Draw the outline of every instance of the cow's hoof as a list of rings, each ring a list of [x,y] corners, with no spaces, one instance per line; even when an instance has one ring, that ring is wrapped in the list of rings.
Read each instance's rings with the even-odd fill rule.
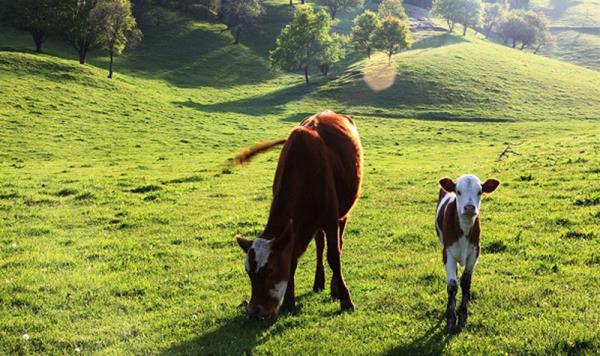
[[[446,325],[445,330],[446,333],[455,333],[457,330],[456,323],[456,319],[455,315],[453,315],[449,317],[448,316]]]
[[[319,282],[314,281],[316,282],[313,285],[313,291],[317,293],[318,293],[324,290],[325,288],[325,281]]]
[[[451,334],[456,333],[457,329],[456,324],[454,323],[449,322],[446,324],[445,331],[446,333]]]
[[[280,309],[280,313],[285,314],[292,315],[296,315],[298,312],[298,310],[295,305],[282,305]]]
[[[342,302],[341,307],[341,312],[353,313],[355,312],[355,308],[354,304],[350,301],[351,302]]]

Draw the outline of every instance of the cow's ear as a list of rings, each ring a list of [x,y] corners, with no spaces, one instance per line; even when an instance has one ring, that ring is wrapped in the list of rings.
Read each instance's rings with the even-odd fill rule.
[[[291,245],[292,240],[293,236],[293,220],[291,219],[290,218],[289,222],[284,230],[280,236],[274,240],[273,248],[277,250],[282,250]]]
[[[493,178],[485,181],[482,185],[482,191],[485,193],[491,193],[496,190],[500,183],[497,179],[493,179]]]
[[[439,182],[440,186],[447,192],[452,193],[450,192],[455,192],[456,186],[456,185],[452,179],[448,178],[442,178]]]
[[[238,244],[246,254],[247,254],[252,244],[252,241],[244,238],[240,235],[236,235],[236,240]]]

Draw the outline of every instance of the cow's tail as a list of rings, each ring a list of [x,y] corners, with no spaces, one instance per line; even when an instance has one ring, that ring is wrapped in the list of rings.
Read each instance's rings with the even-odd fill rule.
[[[248,162],[255,156],[261,153],[264,153],[277,146],[282,145],[286,142],[287,139],[282,139],[273,141],[266,142],[262,142],[257,144],[250,148],[246,148],[236,156],[232,159],[234,165],[239,165],[244,164]]]

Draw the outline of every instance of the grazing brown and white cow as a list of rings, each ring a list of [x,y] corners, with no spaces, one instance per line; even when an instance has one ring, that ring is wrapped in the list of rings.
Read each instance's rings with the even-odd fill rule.
[[[447,282],[448,301],[446,314],[447,318],[446,332],[453,332],[456,328],[455,300],[458,288],[457,271],[457,263],[465,267],[461,278],[462,300],[458,312],[459,316],[458,325],[462,328],[466,323],[468,314],[467,305],[471,295],[470,291],[472,274],[480,252],[480,227],[479,212],[482,193],[492,193],[501,183],[495,179],[489,179],[483,183],[474,175],[463,175],[455,182],[448,178],[441,179],[439,183],[441,187],[436,212],[436,230],[443,247],[443,261],[445,266]]]
[[[328,111],[304,119],[298,127],[294,128],[287,139],[259,144],[236,157],[237,163],[244,163],[257,154],[284,143],[276,171],[273,188],[273,198],[267,224],[260,236],[251,241],[238,236],[236,240],[247,255],[245,267],[251,281],[251,299],[247,307],[248,315],[262,318],[276,318],[280,302],[282,311],[295,312],[294,276],[298,259],[304,253],[312,239],[316,239],[317,253],[317,266],[313,289],[320,292],[325,286],[323,255],[325,236],[327,243],[327,259],[333,273],[331,281],[331,295],[333,299],[340,299],[342,311],[354,311],[354,306],[342,274],[341,263],[342,238],[348,214],[358,198],[362,177],[362,148],[354,122],[349,116],[341,115]]]

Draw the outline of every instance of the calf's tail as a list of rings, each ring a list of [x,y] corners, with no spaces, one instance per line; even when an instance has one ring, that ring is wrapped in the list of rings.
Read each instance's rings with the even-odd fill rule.
[[[282,145],[286,142],[287,139],[282,139],[273,141],[266,142],[262,142],[255,145],[249,148],[242,149],[243,151],[233,158],[233,164],[238,165],[243,164],[248,162],[255,156],[261,153],[264,153],[277,146]]]

